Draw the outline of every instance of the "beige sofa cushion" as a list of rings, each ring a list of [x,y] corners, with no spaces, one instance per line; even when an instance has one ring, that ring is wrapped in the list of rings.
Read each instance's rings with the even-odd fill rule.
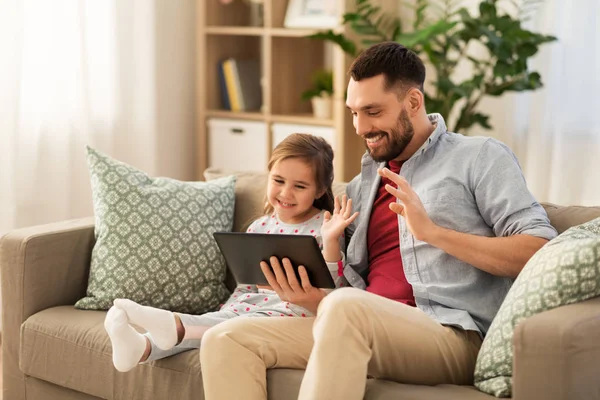
[[[44,381],[101,398],[120,400],[164,399],[199,400],[204,399],[198,351],[194,350],[140,366],[127,373],[119,373],[112,367],[110,343],[103,327],[104,311],[77,310],[70,306],[60,306],[41,311],[28,319],[22,326],[20,367],[25,374]],[[370,400],[392,399],[397,400],[419,399],[428,400],[483,400],[491,398],[470,386],[441,385],[434,387],[400,384],[382,380],[369,379],[365,399]],[[304,371],[287,369],[275,369],[268,372],[268,387],[269,399],[288,399],[297,398]]]
[[[141,399],[145,398],[168,399],[201,399],[203,392],[198,351],[192,351],[140,366],[127,373],[121,373],[115,370],[112,364],[110,343],[103,326],[105,312],[99,311],[78,310],[71,306],[61,306],[44,310],[30,317],[23,325],[21,331],[20,368],[26,374],[45,381],[102,398],[119,399]]]
[[[550,203],[541,203],[548,214],[551,223],[557,230],[559,234],[571,227],[576,226],[594,219],[600,217],[600,207],[596,206],[562,206]]]

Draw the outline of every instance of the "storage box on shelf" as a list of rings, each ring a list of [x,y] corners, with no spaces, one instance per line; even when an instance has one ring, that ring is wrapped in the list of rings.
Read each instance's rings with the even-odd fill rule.
[[[281,123],[274,123],[271,125],[272,139],[272,149],[289,135],[295,133],[309,133],[323,137],[335,150],[335,131],[333,127],[328,127],[309,125],[305,125]]]
[[[209,130],[209,166],[223,170],[248,171],[264,171],[268,161],[269,156],[268,151],[268,132],[267,123],[260,121],[247,121],[240,119],[222,119],[212,118],[208,120]]]

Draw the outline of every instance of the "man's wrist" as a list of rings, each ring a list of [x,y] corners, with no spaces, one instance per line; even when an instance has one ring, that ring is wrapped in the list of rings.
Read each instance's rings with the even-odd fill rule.
[[[439,247],[439,244],[443,242],[448,229],[442,227],[433,223],[432,222],[432,227],[429,229],[427,234],[423,241],[435,247]]]

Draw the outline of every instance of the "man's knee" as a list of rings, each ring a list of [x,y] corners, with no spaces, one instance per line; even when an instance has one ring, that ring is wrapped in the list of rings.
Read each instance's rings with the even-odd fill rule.
[[[200,349],[200,358],[211,357],[212,353],[217,355],[221,353],[221,348],[225,346],[229,348],[231,341],[237,341],[239,337],[243,337],[246,329],[245,326],[248,322],[246,318],[235,318],[223,322],[210,328],[203,334]]]
[[[363,308],[365,291],[360,289],[352,288],[342,288],[334,291],[325,297],[321,302],[318,309],[318,315],[321,320],[324,316],[328,319],[332,317],[344,317],[364,312]]]

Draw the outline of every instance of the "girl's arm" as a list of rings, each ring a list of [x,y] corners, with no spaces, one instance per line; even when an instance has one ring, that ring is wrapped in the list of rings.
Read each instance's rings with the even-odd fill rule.
[[[337,288],[349,285],[348,284],[343,274],[344,269],[346,265],[346,260],[344,252],[340,249],[345,248],[344,243],[344,235],[342,234],[337,242],[332,246],[326,249],[325,241],[323,241],[323,248],[322,253],[335,284],[336,289]]]
[[[328,266],[337,288],[347,283],[343,276],[343,272],[345,265],[345,259],[344,252],[340,250],[345,248],[344,243],[344,230],[358,217],[358,212],[352,213],[352,200],[347,199],[347,195],[343,195],[341,203],[337,197],[335,199],[333,215],[326,211],[321,229],[321,234],[323,242],[323,256]]]

